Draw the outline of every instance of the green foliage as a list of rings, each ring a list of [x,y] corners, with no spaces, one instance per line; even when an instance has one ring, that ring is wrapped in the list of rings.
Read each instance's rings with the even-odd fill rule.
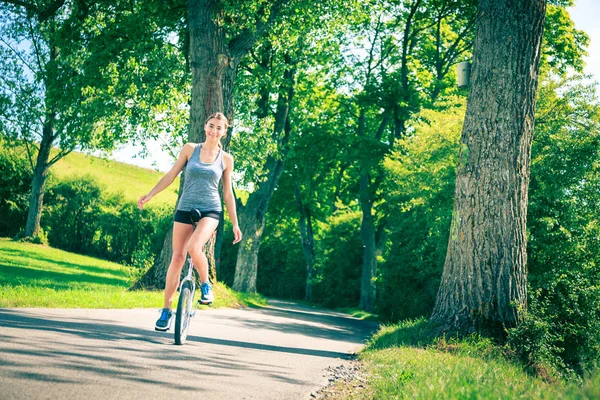
[[[93,176],[75,176],[59,181],[48,189],[42,224],[48,235],[50,245],[69,251],[101,257],[108,260],[135,266],[141,269],[147,269],[154,256],[162,247],[162,241],[172,222],[172,209],[168,207],[139,210],[134,203],[124,201],[122,196],[106,194],[103,188]]]
[[[17,151],[9,145],[3,136],[0,136],[0,179],[0,216],[0,236],[15,236],[25,224],[29,202],[28,203],[32,174],[28,161],[22,153]]]
[[[13,240],[24,243],[47,245],[49,244],[48,238],[46,233],[41,227],[37,233],[37,234],[30,236],[25,236],[23,231],[19,231],[15,236]]]
[[[600,265],[600,222],[597,211],[600,205],[600,105],[595,92],[595,85],[586,84],[582,77],[563,78],[549,76],[540,87],[535,135],[533,144],[528,214],[528,228],[529,232],[528,255],[530,309],[522,325],[511,331],[509,339],[518,353],[532,369],[551,365],[566,377],[575,374],[581,376],[595,368],[600,360]]]
[[[258,265],[257,291],[268,296],[293,299],[303,299],[305,294],[306,274],[305,261],[303,257],[297,218],[293,216],[278,215],[273,212],[269,216],[269,222],[262,237]],[[276,197],[285,197],[289,201],[289,194],[281,190],[277,190],[272,201],[282,201]]]
[[[393,321],[427,315],[432,311],[444,263],[452,212],[456,161],[464,111],[464,102],[455,99],[455,105],[444,111],[422,110],[420,117],[423,121],[416,126],[412,135],[397,142],[394,153],[383,162],[386,170],[385,201],[381,209],[388,217],[388,242],[384,256],[385,262],[380,265],[378,313],[383,319]]]
[[[175,29],[180,15],[176,13],[158,13],[151,2],[100,2],[87,6],[74,1],[60,7],[44,21],[24,7],[2,3],[2,35],[4,39],[0,47],[1,59],[0,94],[5,95],[4,110],[8,117],[4,126],[6,134],[34,143],[42,133],[42,125],[51,126],[52,144],[62,150],[85,149],[114,149],[115,145],[144,133],[143,139],[163,133],[179,133],[186,123],[186,112],[181,106],[187,102],[181,91],[186,88],[184,61],[181,51],[168,40],[170,32],[165,25]]]
[[[74,177],[68,180],[61,181],[47,191],[46,198],[46,206],[43,224],[48,233],[50,245],[68,251],[81,253],[92,248],[98,223],[101,217],[100,209],[102,189],[90,175],[81,177]]]
[[[556,346],[560,341],[559,335],[553,327],[552,321],[555,317],[547,313],[549,304],[546,300],[544,305],[539,305],[536,294],[529,292],[530,301],[529,309],[525,314],[523,319],[519,325],[509,331],[508,341],[508,345],[515,350],[516,355],[523,361],[526,367],[532,374],[541,375],[549,377],[557,377],[564,373],[572,373],[561,358],[559,356],[561,349]]]
[[[316,269],[316,281],[313,291],[314,301],[328,307],[357,306],[360,298],[360,283],[362,259],[362,246],[359,233],[361,217],[360,213],[354,212],[341,213],[333,216],[327,221],[327,226],[323,228],[317,240],[319,244]]]
[[[586,48],[589,44],[589,37],[585,32],[576,29],[575,25],[566,9],[567,5],[555,5],[549,4],[547,7],[544,29],[544,33],[542,49],[543,53],[542,61],[542,69],[549,67],[562,74],[566,73],[569,68],[573,68],[577,71],[581,73],[585,64],[584,57],[587,55]]]

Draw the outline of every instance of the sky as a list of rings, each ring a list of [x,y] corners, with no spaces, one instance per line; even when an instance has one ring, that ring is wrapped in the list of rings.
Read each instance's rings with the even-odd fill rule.
[[[585,73],[593,76],[594,81],[600,81],[600,25],[597,21],[600,14],[600,0],[575,0],[575,6],[568,10],[577,28],[586,32],[590,38],[590,43],[587,50]],[[110,158],[123,162],[153,169],[156,169],[167,172],[175,161],[167,153],[162,151],[160,143],[156,142],[151,142],[147,144],[149,156],[145,158],[140,158],[137,154],[142,148],[129,145],[124,146],[114,152]]]
[[[582,30],[587,33],[590,38],[590,43],[588,47],[588,57],[585,58],[586,62],[585,72],[594,76],[594,81],[600,81],[600,26],[598,23],[598,18],[600,15],[600,1],[596,0],[576,0],[575,6],[568,10],[575,24],[576,28]]]

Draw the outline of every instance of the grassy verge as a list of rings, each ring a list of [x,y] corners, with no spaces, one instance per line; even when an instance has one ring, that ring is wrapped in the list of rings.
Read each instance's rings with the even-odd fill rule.
[[[161,291],[129,291],[130,281],[127,267],[106,261],[67,252],[45,246],[13,242],[5,238],[0,238],[0,307],[45,307],[68,308],[115,308],[162,307],[163,295]],[[213,307],[240,307],[250,305],[265,305],[267,300],[258,295],[241,294],[233,291],[218,282],[214,287],[216,300]]]
[[[339,392],[344,394],[338,398],[361,399],[365,398],[382,399],[583,399],[600,399],[600,373],[585,380],[582,384],[568,383],[560,381],[549,382],[527,374],[519,363],[513,360],[508,350],[492,343],[489,339],[473,336],[462,340],[454,339],[450,340],[434,339],[427,330],[426,321],[422,319],[414,321],[406,321],[397,325],[383,327],[370,341],[359,357],[367,375],[366,383],[361,391],[348,390],[349,383],[340,383]]]

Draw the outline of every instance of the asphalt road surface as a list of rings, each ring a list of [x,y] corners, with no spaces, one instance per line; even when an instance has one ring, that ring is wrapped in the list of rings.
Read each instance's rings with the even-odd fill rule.
[[[354,319],[343,314],[301,306],[291,302],[272,300],[269,307],[241,309],[202,309],[192,321],[186,344],[181,346],[174,345],[173,332],[154,332],[153,325],[159,314],[156,309],[112,310],[77,309],[0,309],[0,399],[129,399],[143,397],[177,399],[178,394],[193,399],[306,399],[328,383],[326,368],[346,365],[376,328],[375,324]]]

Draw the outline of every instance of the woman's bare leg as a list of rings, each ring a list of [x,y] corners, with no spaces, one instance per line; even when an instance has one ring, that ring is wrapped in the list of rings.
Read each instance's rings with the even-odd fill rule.
[[[203,217],[198,223],[195,230],[188,243],[188,251],[192,259],[194,265],[200,276],[201,282],[208,282],[208,261],[203,251],[203,247],[213,234],[219,224],[219,220],[209,217]]]
[[[186,251],[188,242],[194,231],[193,226],[189,224],[174,222],[173,229],[173,238],[172,243],[173,253],[166,277],[164,297],[164,308],[171,308],[171,307],[175,293],[179,285],[181,271],[186,258]]]

